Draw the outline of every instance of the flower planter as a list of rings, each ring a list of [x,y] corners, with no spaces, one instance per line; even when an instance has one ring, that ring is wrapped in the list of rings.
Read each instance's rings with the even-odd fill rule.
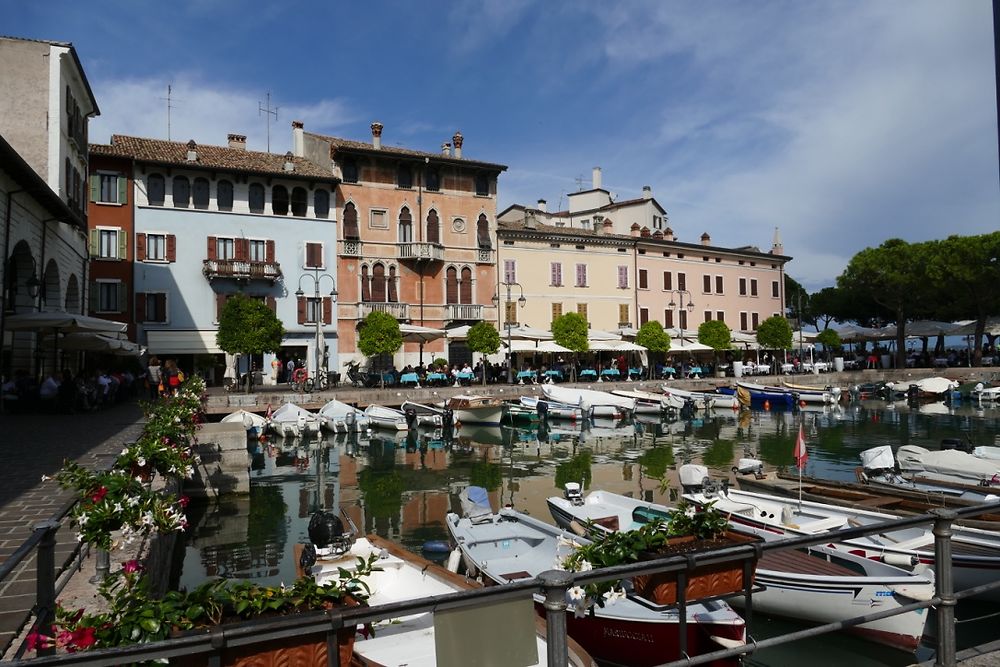
[[[745,587],[743,560],[699,566],[688,572],[685,593],[686,602],[741,592]],[[643,561],[677,555],[706,552],[730,546],[759,542],[763,538],[727,530],[723,537],[708,542],[697,540],[692,536],[671,538],[663,551],[643,554]],[[632,579],[634,589],[637,594],[660,605],[669,605],[677,603],[677,572],[666,572],[637,576]],[[753,559],[751,565],[751,579],[756,569],[757,561]]]

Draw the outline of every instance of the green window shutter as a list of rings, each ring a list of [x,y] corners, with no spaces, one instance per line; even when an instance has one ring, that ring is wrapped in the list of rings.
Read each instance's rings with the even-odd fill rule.
[[[90,201],[95,202],[99,201],[100,187],[100,174],[92,174],[90,177]]]
[[[119,251],[118,258],[123,260],[127,258],[127,251],[128,247],[127,242],[127,232],[123,231],[119,231],[118,234]]]
[[[99,231],[96,229],[91,229],[90,232],[90,253],[91,257],[97,257],[99,253]]]
[[[118,176],[117,180],[118,190],[118,203],[122,205],[127,204],[127,189],[128,181],[127,177],[123,176]]]
[[[126,284],[120,281],[117,285],[117,297],[116,312],[126,312]]]

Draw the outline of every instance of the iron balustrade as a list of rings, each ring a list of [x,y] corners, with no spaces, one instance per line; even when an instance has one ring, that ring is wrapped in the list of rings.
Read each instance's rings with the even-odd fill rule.
[[[208,279],[219,278],[231,278],[239,280],[250,280],[254,279],[267,280],[273,282],[282,276],[282,271],[278,262],[255,261],[227,259],[205,259],[203,263],[203,273]]]
[[[951,526],[956,519],[997,511],[1000,501],[959,509],[936,509],[927,514],[821,534],[797,536],[776,542],[743,544],[708,552],[677,556],[579,573],[556,570],[543,571],[536,579],[369,607],[348,607],[221,626],[203,632],[163,641],[138,645],[13,661],[13,665],[53,666],[74,665],[114,665],[194,654],[208,654],[214,660],[225,647],[247,646],[299,635],[327,633],[328,664],[337,667],[336,632],[345,627],[420,613],[480,607],[507,600],[525,599],[541,593],[547,617],[548,665],[568,665],[568,647],[566,628],[567,591],[573,586],[621,579],[643,574],[674,572],[678,578],[679,636],[683,653],[686,617],[684,599],[687,575],[698,566],[742,560],[745,574],[764,553],[843,541],[871,534],[934,522],[936,595],[932,599],[832,623],[825,624],[759,641],[751,637],[753,583],[745,576],[747,644],[665,663],[662,667],[705,664],[720,659],[751,654],[755,651],[930,607],[937,608],[937,640],[936,665],[951,667],[956,664],[954,608],[957,600],[1000,588],[1000,580],[955,593],[952,589],[951,550]],[[35,533],[15,553],[21,560],[31,548],[52,549],[48,539]],[[56,598],[53,590],[43,590],[39,583],[39,609]],[[54,523],[39,530],[50,536],[59,527]],[[4,562],[0,572],[8,575],[13,567]],[[54,581],[55,576],[47,576],[45,582]],[[40,556],[39,563],[51,561]]]

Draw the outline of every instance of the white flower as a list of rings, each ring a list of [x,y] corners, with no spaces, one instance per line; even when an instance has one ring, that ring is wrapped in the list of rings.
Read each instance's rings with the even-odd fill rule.
[[[624,589],[612,589],[604,593],[603,597],[608,604],[613,604],[619,600],[627,597],[626,593]]]
[[[120,502],[116,502],[113,507],[113,511],[117,513],[121,513],[125,510]]]
[[[134,496],[130,497],[127,502],[130,507],[134,507],[139,505],[140,502],[138,498]]]
[[[82,532],[76,534],[76,538],[78,542],[82,542],[84,540],[84,536]]]
[[[684,512],[685,516],[689,518],[693,518],[696,514],[696,510],[694,506],[689,506],[685,508]]]
[[[144,457],[140,457],[137,461],[138,466],[141,467],[145,467],[146,465],[146,460]]]
[[[585,591],[582,587],[578,586],[574,586],[568,590],[568,592],[570,599],[576,601],[580,601],[584,599],[585,595]]]
[[[565,570],[563,559],[557,555],[554,560],[552,568],[556,570]]]
[[[44,482],[48,481],[52,478],[48,476],[43,474],[41,477],[41,481]]]
[[[142,517],[142,524],[148,526],[154,524],[154,518],[152,512],[146,512]]]
[[[593,600],[586,599],[582,600],[573,606],[574,614],[575,618],[581,618],[585,616],[587,612],[593,605]]]
[[[85,525],[89,519],[88,515],[85,513],[81,513],[78,518],[78,522],[81,527]]]
[[[125,456],[128,455],[129,451],[128,447],[124,447],[121,453],[121,456]]]
[[[578,567],[578,572],[585,572],[593,570],[593,565],[586,560],[580,560]]]

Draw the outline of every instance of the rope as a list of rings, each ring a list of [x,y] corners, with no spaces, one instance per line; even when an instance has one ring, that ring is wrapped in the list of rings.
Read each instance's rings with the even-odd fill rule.
[[[1000,616],[1000,612],[992,612],[994,613],[985,614],[981,616],[965,619],[955,619],[955,625],[959,624],[978,621],[999,616]]]

